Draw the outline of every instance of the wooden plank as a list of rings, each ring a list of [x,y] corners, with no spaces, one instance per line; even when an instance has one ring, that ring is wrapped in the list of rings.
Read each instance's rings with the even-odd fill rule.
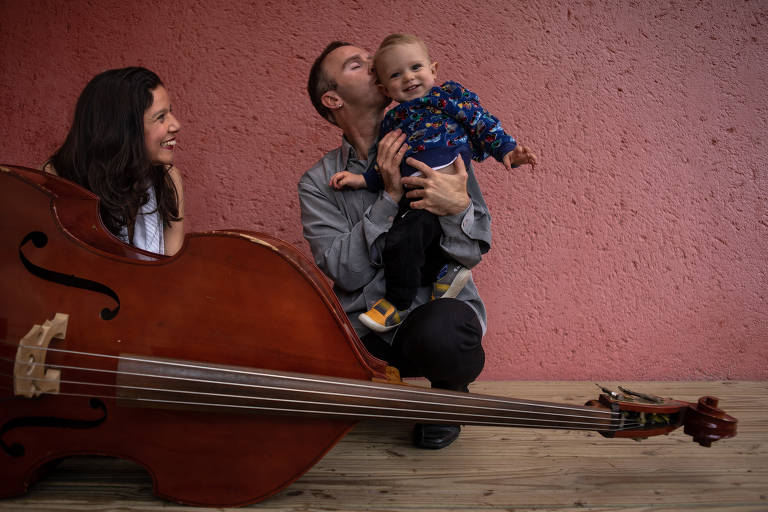
[[[747,512],[768,510],[768,382],[640,382],[622,384],[631,389],[694,402],[701,395],[718,395],[722,408],[740,420],[737,438],[717,442],[710,448],[699,447],[680,429],[669,435],[650,438],[639,443],[628,439],[608,439],[591,432],[464,427],[460,440],[447,449],[436,451],[419,450],[410,445],[410,425],[366,422],[357,426],[316,466],[286,490],[250,508],[271,512],[295,510],[455,511],[514,510],[661,512],[686,510]],[[26,497],[0,501],[0,510],[60,512],[78,510],[162,511],[191,509],[161,501],[152,497],[150,476],[131,462],[106,458],[80,457],[66,460],[50,477],[36,485]],[[580,405],[600,393],[591,382],[481,382],[472,386],[472,392]],[[617,383],[602,383],[611,388]]]

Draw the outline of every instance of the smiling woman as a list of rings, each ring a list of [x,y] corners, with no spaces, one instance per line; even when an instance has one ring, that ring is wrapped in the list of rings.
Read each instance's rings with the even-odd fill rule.
[[[173,165],[176,140],[181,125],[172,112],[169,94],[158,76],[151,71],[139,66],[106,71],[93,78],[86,86],[78,100],[72,125],[65,141],[43,166],[44,170],[64,177],[92,191],[99,197],[101,218],[108,230],[125,242],[148,251],[173,255],[180,249],[184,239],[183,220],[183,191],[180,171]]]
[[[162,85],[158,85],[152,92],[152,105],[144,112],[144,125],[145,143],[150,161],[154,164],[173,165],[173,152],[176,142],[175,135],[179,130],[180,124],[171,111],[171,106],[168,92]]]

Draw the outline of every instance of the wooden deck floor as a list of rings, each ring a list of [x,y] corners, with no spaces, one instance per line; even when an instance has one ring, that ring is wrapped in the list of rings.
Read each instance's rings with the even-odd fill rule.
[[[690,511],[768,512],[768,382],[648,382],[624,384],[633,389],[693,402],[704,394],[720,397],[720,407],[739,420],[738,436],[706,448],[694,444],[682,431],[641,441],[606,439],[595,433],[480,427],[465,427],[460,440],[446,450],[420,451],[409,444],[410,427],[391,423],[360,423],[325,458],[299,480],[274,497],[247,508],[269,512],[286,511],[481,511],[485,510],[528,511],[600,511],[655,512]],[[223,510],[211,508],[191,508],[164,502],[153,497],[151,479],[138,465],[114,459],[83,457],[66,460],[51,476],[35,485],[27,496],[0,501],[0,510],[30,512]],[[472,386],[471,391],[518,398],[579,404],[598,395],[593,382],[481,382]]]

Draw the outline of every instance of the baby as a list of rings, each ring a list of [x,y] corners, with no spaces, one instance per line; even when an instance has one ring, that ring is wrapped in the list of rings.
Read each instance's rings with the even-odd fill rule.
[[[404,162],[408,157],[412,157],[442,172],[455,173],[455,161],[460,156],[467,167],[472,159],[481,161],[491,155],[509,170],[523,164],[536,165],[536,156],[526,147],[518,145],[514,139],[503,131],[500,122],[480,105],[477,96],[456,82],[448,82],[436,87],[437,62],[432,61],[425,43],[415,35],[393,34],[384,39],[374,57],[374,68],[381,91],[400,104],[386,113],[380,129],[380,137],[395,129],[401,129],[406,135],[407,150],[401,168],[401,176],[415,175],[418,171]],[[437,264],[427,261],[426,254],[435,255],[441,234],[438,218],[425,210],[410,210],[410,200],[403,196],[397,216],[387,235],[383,257],[386,283],[385,297],[374,303],[369,311],[360,315],[361,322],[374,331],[385,332],[399,325],[411,303],[425,271],[439,269],[433,288],[433,298],[449,298],[457,296],[471,276],[470,270],[446,258]],[[346,187],[356,189],[367,188],[371,191],[383,190],[383,184],[377,167],[373,166],[362,175],[343,170],[333,175],[329,185],[337,190]]]

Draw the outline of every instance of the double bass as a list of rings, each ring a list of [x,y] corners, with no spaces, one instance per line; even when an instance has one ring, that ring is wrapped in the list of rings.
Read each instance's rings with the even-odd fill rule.
[[[238,506],[257,502],[281,490],[307,471],[360,420],[382,418],[413,422],[597,431],[607,437],[641,438],[670,432],[680,426],[703,446],[736,434],[736,420],[719,409],[716,397],[703,397],[693,404],[624,390],[607,390],[585,405],[559,404],[426,388],[402,383],[396,370],[366,352],[325,278],[309,259],[289,244],[268,235],[244,231],[218,231],[187,235],[183,248],[173,258],[149,253],[121,243],[101,225],[97,197],[68,181],[30,169],[0,165],[0,379],[0,498],[21,495],[60,459],[75,455],[106,455],[130,459],[144,466],[153,478],[155,495],[168,500],[200,506]]]

